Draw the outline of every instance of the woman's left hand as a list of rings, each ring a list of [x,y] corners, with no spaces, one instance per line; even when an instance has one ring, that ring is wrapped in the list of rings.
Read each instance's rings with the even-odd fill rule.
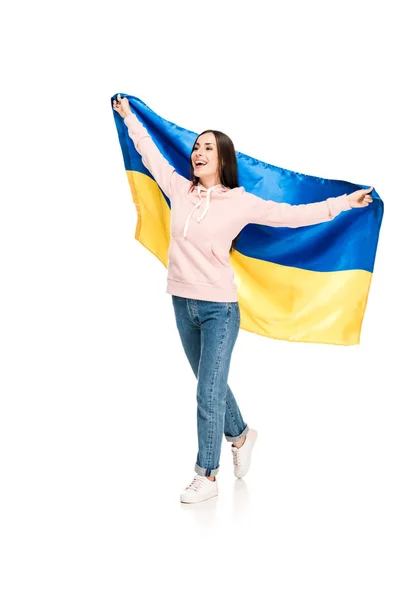
[[[373,200],[369,193],[373,190],[373,185],[371,188],[365,189],[356,190],[356,191],[348,195],[348,199],[349,203],[352,208],[360,208],[368,206]]]

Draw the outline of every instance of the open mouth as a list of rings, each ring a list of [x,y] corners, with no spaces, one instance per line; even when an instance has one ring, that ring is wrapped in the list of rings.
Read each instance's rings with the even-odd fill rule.
[[[208,164],[203,161],[195,161],[194,168],[196,169],[200,169],[204,166],[206,166],[206,164]]]

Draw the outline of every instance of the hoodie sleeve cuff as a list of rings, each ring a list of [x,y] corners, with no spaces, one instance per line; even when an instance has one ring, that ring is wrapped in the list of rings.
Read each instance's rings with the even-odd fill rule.
[[[328,206],[329,213],[331,217],[335,217],[339,214],[344,211],[350,210],[352,208],[349,203],[348,197],[347,193],[337,197],[328,198],[326,201]]]

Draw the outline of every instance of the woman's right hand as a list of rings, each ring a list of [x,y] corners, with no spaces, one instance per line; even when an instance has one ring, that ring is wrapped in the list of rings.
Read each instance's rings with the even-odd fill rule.
[[[357,190],[348,195],[349,205],[353,208],[360,208],[368,206],[373,200],[370,193],[374,188],[372,186],[367,189],[363,189]]]
[[[121,95],[119,93],[117,96],[117,100],[113,100],[113,106],[114,110],[116,110],[121,117],[124,118],[130,114],[132,114],[129,103],[128,99],[125,97],[121,99]]]

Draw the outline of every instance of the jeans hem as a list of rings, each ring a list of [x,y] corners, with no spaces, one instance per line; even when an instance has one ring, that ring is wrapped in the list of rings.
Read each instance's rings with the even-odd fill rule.
[[[218,467],[214,469],[200,467],[196,462],[195,465],[194,469],[197,474],[204,476],[214,476],[218,473],[219,469],[219,467]]]
[[[244,429],[240,435],[236,436],[229,436],[225,434],[225,437],[227,441],[234,442],[238,441],[239,439],[248,433],[249,429],[250,428],[246,425],[245,429]]]

